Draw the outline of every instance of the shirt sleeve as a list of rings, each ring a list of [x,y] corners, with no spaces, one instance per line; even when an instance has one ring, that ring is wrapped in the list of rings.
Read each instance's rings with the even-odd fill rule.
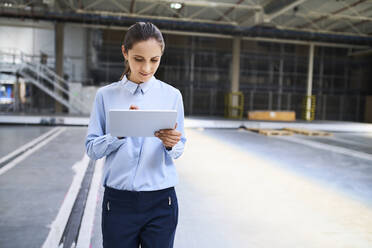
[[[108,155],[117,149],[126,142],[126,139],[118,139],[117,137],[113,137],[110,133],[106,134],[106,118],[104,108],[104,103],[102,94],[100,90],[98,90],[95,97],[93,108],[91,114],[85,143],[86,149],[87,154],[91,159],[96,160]]]
[[[181,138],[179,142],[174,146],[173,146],[171,150],[167,150],[164,146],[164,149],[169,156],[174,159],[176,159],[182,155],[184,150],[185,145],[187,138],[186,140],[184,129],[184,109],[182,95],[178,90],[177,109],[177,126],[176,130],[177,130],[182,133],[181,134]]]

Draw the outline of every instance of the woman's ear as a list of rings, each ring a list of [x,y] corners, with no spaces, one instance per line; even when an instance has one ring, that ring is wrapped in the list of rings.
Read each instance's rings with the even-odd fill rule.
[[[128,57],[126,50],[125,52],[125,48],[123,44],[121,47],[121,48],[123,56],[127,61],[127,55]]]

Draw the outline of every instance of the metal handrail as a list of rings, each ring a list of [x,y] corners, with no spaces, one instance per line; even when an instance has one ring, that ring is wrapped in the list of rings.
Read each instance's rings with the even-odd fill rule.
[[[66,94],[76,103],[78,103],[81,112],[83,112],[82,109],[88,110],[80,99],[75,97],[71,92],[62,87],[59,83],[57,83],[46,75],[40,68],[42,68],[48,70],[48,72],[52,74],[52,77],[58,78],[67,88],[69,86],[68,85],[65,80],[64,80],[59,76],[45,66],[41,64],[37,64],[37,69],[35,69],[33,65],[30,65],[29,63],[25,63],[18,69],[22,72],[25,68],[29,69],[42,78],[59,90]]]
[[[67,90],[69,86],[65,79],[58,75],[46,65],[27,59],[31,56],[25,54],[20,49],[14,48],[12,52],[5,52],[0,49],[0,55],[7,56],[12,56],[13,60],[10,62],[0,63],[1,64],[5,64],[8,66],[14,67],[16,72],[18,72],[27,79],[29,80],[47,93],[67,107],[71,107],[83,113],[84,111],[89,112],[89,109],[85,105],[83,101],[76,97],[68,90]],[[78,107],[68,103],[63,97],[57,94],[41,83],[39,82],[41,77],[46,82],[52,85],[54,88],[59,90],[66,94]],[[25,70],[26,68],[36,75],[37,79]],[[15,54],[18,52],[20,54]]]
[[[3,56],[11,56],[12,58],[13,63],[15,63],[18,59],[18,64],[25,61],[33,63],[38,63],[39,59],[40,59],[40,55],[30,55],[24,52],[18,48],[6,48],[2,47],[1,49],[0,47],[0,59],[2,55]],[[54,57],[49,57],[48,59],[48,63],[45,65],[53,68],[55,64]],[[66,64],[70,63],[70,57],[64,58],[65,62],[64,69],[66,69]],[[72,69],[70,68],[69,68],[65,71],[69,71]]]

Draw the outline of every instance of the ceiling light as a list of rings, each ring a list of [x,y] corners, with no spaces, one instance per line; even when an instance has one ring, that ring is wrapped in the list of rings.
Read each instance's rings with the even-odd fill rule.
[[[179,3],[172,3],[171,2],[170,7],[174,9],[178,9],[182,8],[182,5]]]

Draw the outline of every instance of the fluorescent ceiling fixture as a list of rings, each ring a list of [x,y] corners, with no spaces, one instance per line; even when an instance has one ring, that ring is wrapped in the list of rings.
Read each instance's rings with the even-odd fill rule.
[[[171,3],[170,6],[171,8],[175,9],[179,9],[183,6],[179,3]]]

